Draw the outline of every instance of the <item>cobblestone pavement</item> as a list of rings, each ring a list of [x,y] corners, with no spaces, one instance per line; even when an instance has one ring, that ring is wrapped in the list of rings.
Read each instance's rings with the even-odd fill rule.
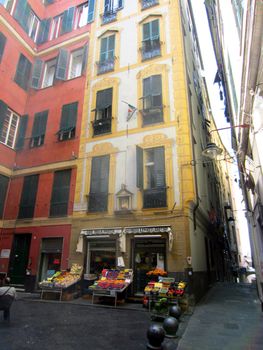
[[[263,350],[263,314],[261,311],[261,305],[258,299],[255,285],[232,283],[217,283],[208,293],[201,303],[197,305],[177,348],[179,350]]]

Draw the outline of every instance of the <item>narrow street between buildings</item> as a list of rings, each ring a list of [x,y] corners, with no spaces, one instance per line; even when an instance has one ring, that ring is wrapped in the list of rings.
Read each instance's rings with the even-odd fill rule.
[[[181,340],[179,341],[178,350],[258,350],[262,349],[263,339],[263,314],[261,311],[261,306],[258,298],[255,284],[227,283],[217,283],[207,294],[203,300],[195,308],[194,313],[189,322]]]

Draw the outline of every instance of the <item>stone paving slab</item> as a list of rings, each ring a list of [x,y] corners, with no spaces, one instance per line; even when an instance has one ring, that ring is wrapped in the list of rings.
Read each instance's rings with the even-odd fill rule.
[[[207,294],[200,304],[196,306],[194,312],[182,337],[179,342],[177,349],[180,350],[256,350],[263,349],[263,316],[260,303],[257,297],[257,293],[254,286],[229,283],[217,283]]]

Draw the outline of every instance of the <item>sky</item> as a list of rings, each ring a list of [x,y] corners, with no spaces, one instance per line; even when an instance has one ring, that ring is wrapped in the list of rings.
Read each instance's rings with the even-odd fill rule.
[[[223,101],[220,101],[218,84],[214,84],[214,80],[217,70],[216,60],[214,54],[211,36],[204,4],[204,0],[192,0],[192,4],[197,30],[198,39],[200,44],[203,63],[204,67],[204,71],[203,73],[205,77],[208,89],[209,97],[213,115],[217,128],[229,127],[230,125],[226,120],[224,113],[224,105]],[[241,255],[251,257],[251,252],[248,231],[247,222],[245,215],[244,204],[240,188],[236,182],[233,182],[233,186],[235,187],[234,194],[236,198],[237,210],[234,214],[238,222],[239,227],[241,227],[242,232],[240,232],[241,244],[240,250]],[[219,131],[219,133],[223,143],[232,156],[234,153],[231,146],[231,129]],[[238,170],[236,166],[232,175],[232,178],[238,179]],[[229,32],[228,38],[231,43],[231,33]],[[224,14],[227,15],[227,9]]]

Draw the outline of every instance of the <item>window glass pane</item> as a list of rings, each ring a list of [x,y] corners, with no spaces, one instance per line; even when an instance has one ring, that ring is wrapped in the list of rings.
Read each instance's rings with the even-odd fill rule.
[[[9,109],[8,108],[4,121],[2,129],[2,132],[0,141],[5,144],[13,148],[14,148],[16,135],[18,127],[19,121],[19,116],[13,112]]]
[[[83,48],[79,50],[72,53],[71,56],[71,62],[69,74],[69,79],[71,79],[80,76],[82,72],[83,53]]]
[[[46,63],[44,76],[43,83],[42,88],[48,87],[53,85],[53,83],[56,67],[56,59],[53,60]]]

